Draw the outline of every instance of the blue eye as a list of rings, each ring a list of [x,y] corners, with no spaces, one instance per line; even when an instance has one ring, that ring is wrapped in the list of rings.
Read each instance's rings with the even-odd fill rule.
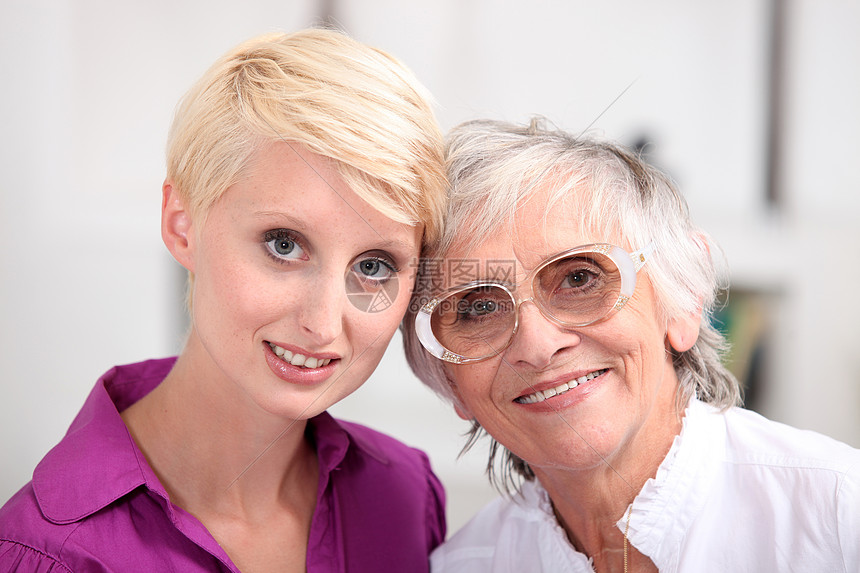
[[[383,259],[376,257],[359,260],[353,267],[353,272],[363,279],[383,282],[391,278],[397,271],[393,264]]]
[[[304,258],[305,254],[304,250],[298,242],[295,233],[287,229],[276,229],[265,232],[264,241],[269,254],[279,260],[291,260]]]

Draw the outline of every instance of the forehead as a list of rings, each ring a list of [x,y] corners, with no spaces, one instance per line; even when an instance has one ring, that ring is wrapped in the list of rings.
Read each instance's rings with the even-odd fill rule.
[[[488,236],[469,241],[456,242],[446,255],[444,261],[446,269],[454,284],[462,283],[464,278],[468,280],[497,279],[497,273],[522,275],[527,273],[549,257],[563,251],[587,244],[604,242],[615,243],[614,237],[588,223],[589,216],[583,198],[588,195],[575,188],[557,197],[550,185],[544,184],[526,199],[520,202],[513,217],[498,225]]]
[[[329,158],[312,153],[298,144],[278,142],[263,147],[255,154],[238,182],[227,189],[211,208],[206,220],[206,226],[216,220],[224,224],[244,223],[250,221],[275,227],[284,226],[310,235],[336,239],[359,248],[364,248],[369,244],[389,246],[411,251],[418,248],[422,227],[397,222],[375,209],[350,188],[338,171],[336,163]]]
[[[587,214],[582,207],[583,203],[579,194],[574,192],[565,194],[560,197],[554,197],[550,190],[545,187],[519,205],[513,223],[510,235],[513,249],[521,254],[524,263],[533,258],[536,263],[555,253],[585,244],[596,242],[600,237],[587,223]]]

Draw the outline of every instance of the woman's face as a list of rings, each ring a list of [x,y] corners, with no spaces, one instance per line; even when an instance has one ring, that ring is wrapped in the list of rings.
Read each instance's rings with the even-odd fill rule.
[[[674,406],[677,379],[667,347],[691,345],[698,330],[698,317],[669,321],[668,326],[659,318],[652,288],[645,272],[640,272],[634,295],[622,310],[598,324],[575,328],[562,328],[547,320],[531,301],[520,306],[519,327],[511,345],[501,354],[476,364],[446,365],[460,403],[458,410],[462,417],[476,420],[498,441],[530,464],[539,476],[548,469],[587,469],[616,464],[624,452],[642,454],[649,448],[664,448],[666,434],[673,435],[678,430]],[[455,249],[446,258],[445,268],[471,268],[483,270],[508,263],[520,280],[550,255],[585,244],[601,242],[615,243],[615,237],[597,236],[575,224],[582,219],[571,203],[559,203],[544,220],[547,192],[543,190],[517,212],[515,228],[508,233],[499,233],[474,250]],[[579,385],[546,400],[527,403],[522,398],[579,379]],[[517,283],[519,297],[529,298],[531,285]],[[619,245],[634,251],[646,245]]]
[[[295,144],[275,143],[260,150],[241,179],[211,207],[204,222],[191,219],[167,184],[165,188],[166,243],[187,237],[171,250],[179,261],[194,274],[192,330],[184,353],[193,360],[194,372],[214,392],[223,388],[229,398],[239,388],[241,397],[270,413],[292,419],[305,419],[317,414],[357,389],[375,369],[400,322],[409,301],[422,228],[394,222],[369,206],[346,186],[332,162]]]

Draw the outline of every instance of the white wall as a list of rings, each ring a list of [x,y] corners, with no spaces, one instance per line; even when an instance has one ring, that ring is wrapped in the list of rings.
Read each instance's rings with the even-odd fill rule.
[[[853,165],[860,152],[860,38],[860,5],[851,0],[794,0],[789,21],[784,210],[768,213],[763,201],[767,4],[766,0],[693,3],[680,1],[534,2],[364,0],[335,3],[337,20],[359,39],[391,51],[413,68],[435,95],[443,127],[480,115],[521,121],[538,112],[570,131],[591,130],[629,142],[643,135],[653,142],[654,159],[678,178],[700,223],[725,247],[736,285],[777,292],[776,335],[764,410],[774,418],[828,433],[860,447],[860,353],[856,352],[860,303],[856,297],[860,176]],[[0,8],[0,119],[4,135],[0,148],[0,310],[0,501],[25,483],[38,460],[60,438],[97,377],[111,365],[176,352],[182,340],[182,276],[159,240],[158,223],[164,140],[174,104],[195,78],[219,55],[244,38],[271,29],[295,29],[313,22],[318,3],[253,0],[238,6],[203,1],[128,3],[86,0],[35,3],[7,0]],[[455,462],[465,425],[411,376],[396,340],[375,377],[334,411],[339,415],[367,423],[427,449],[450,494],[450,521],[453,528],[492,495],[481,477],[483,450]]]

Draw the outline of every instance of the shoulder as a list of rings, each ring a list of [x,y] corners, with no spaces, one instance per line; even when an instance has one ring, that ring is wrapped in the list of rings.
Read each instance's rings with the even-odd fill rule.
[[[334,420],[328,415],[314,418],[314,429],[323,483],[327,480],[332,486],[330,491],[339,508],[339,528],[350,533],[343,538],[347,553],[354,556],[383,551],[387,554],[388,565],[397,570],[421,570],[419,563],[426,567],[427,554],[444,540],[446,532],[444,488],[432,470],[426,454],[382,433],[358,424]]]
[[[768,419],[758,413],[741,408],[731,408],[724,414],[726,423],[726,456],[729,463],[754,465],[830,471],[840,474],[857,473],[860,469],[860,451],[844,443],[819,433],[794,427]]]
[[[361,424],[330,418],[345,434],[350,442],[345,462],[363,460],[362,467],[370,472],[375,468],[385,468],[385,472],[395,472],[401,474],[400,478],[412,478],[423,481],[433,474],[428,456],[421,450],[406,444],[388,435]],[[318,432],[318,438],[322,433]]]
[[[74,528],[67,526],[58,526],[46,520],[40,510],[33,491],[32,484],[28,483],[11,498],[7,502],[0,510],[0,570],[5,571],[19,570],[24,571],[33,571],[50,570],[53,566],[59,571],[69,571],[61,556],[64,543]]]
[[[831,516],[843,534],[855,535],[860,529],[860,512],[855,511],[860,505],[860,450],[817,432],[800,429],[768,419],[754,412],[734,407],[726,413],[727,449],[727,461],[747,476],[756,476],[767,482],[766,497],[780,495],[787,500],[796,502],[795,511],[800,514],[816,514],[822,517]]]
[[[196,543],[206,543],[204,527],[190,517],[177,516],[182,528],[168,515],[164,504],[141,487],[96,512],[70,522],[57,522],[44,515],[32,487],[29,483],[0,509],[0,571],[45,572],[82,571],[128,571],[131,563],[139,570],[160,571],[206,571],[219,570],[219,560],[226,561],[226,555],[218,555],[214,539],[208,548]],[[195,536],[199,542],[190,539]]]
[[[115,367],[98,382],[65,436],[37,465],[31,480],[0,509],[0,571],[72,570],[77,571],[127,570],[129,562],[153,570],[169,570],[191,559],[210,565],[215,559],[183,535],[179,530],[166,493],[136,447],[120,417],[117,404],[122,401],[131,401],[159,382],[158,376],[172,363],[151,361],[140,366]],[[139,385],[122,373],[123,369],[144,373]],[[185,529],[203,528],[195,523]]]
[[[550,516],[549,499],[545,491],[534,480],[524,483],[517,494],[512,497],[501,496],[488,503],[477,513],[446,543],[446,551],[450,552],[466,548],[487,547],[496,546],[505,532],[514,532],[530,523],[534,524],[551,523],[556,520]]]
[[[432,469],[430,461],[425,452],[407,445],[392,437],[362,425],[350,422],[337,421],[349,437],[350,447],[340,467],[341,479],[348,479],[358,487],[383,493],[388,500],[408,500],[411,505],[418,503],[424,504],[426,512],[435,514],[444,522],[444,488]]]
[[[434,573],[443,572],[453,573],[462,572],[478,573],[492,571],[497,545],[502,542],[501,533],[503,529],[513,527],[512,514],[516,512],[517,507],[512,499],[497,498],[485,506],[476,514],[458,531],[431,554],[431,569]]]
[[[860,485],[860,451],[844,443],[813,431],[800,429],[768,419],[754,412],[734,407],[724,414],[726,436],[723,471],[724,487],[734,487],[739,495],[752,494],[755,506],[790,506],[804,515],[817,514],[823,519],[834,518],[840,507],[857,508]]]
[[[860,546],[855,542],[860,526],[860,450],[818,433],[793,427],[770,420],[752,411],[734,407],[722,413],[708,406],[715,433],[725,433],[723,448],[707,453],[719,458],[712,481],[701,478],[708,486],[695,521],[686,535],[684,545],[685,558],[698,563],[704,558],[719,564],[721,570],[736,570],[752,563],[756,570],[856,570],[860,563]],[[734,551],[726,553],[713,545],[713,538],[730,531]]]
[[[538,509],[526,500],[502,497],[498,497],[483,507],[460,529],[449,539],[439,553],[450,555],[465,550],[469,552],[482,548],[494,548],[499,541],[500,535],[504,530],[517,528],[517,523],[530,520],[530,514],[536,514]]]
[[[550,571],[593,571],[586,557],[574,550],[552,514],[548,497],[543,489],[535,482],[523,483],[520,493],[512,498],[499,497],[488,504],[446,542],[431,554],[431,568],[434,572],[459,573],[472,573],[506,571],[527,571],[536,569]],[[523,552],[524,547],[531,548]]]

